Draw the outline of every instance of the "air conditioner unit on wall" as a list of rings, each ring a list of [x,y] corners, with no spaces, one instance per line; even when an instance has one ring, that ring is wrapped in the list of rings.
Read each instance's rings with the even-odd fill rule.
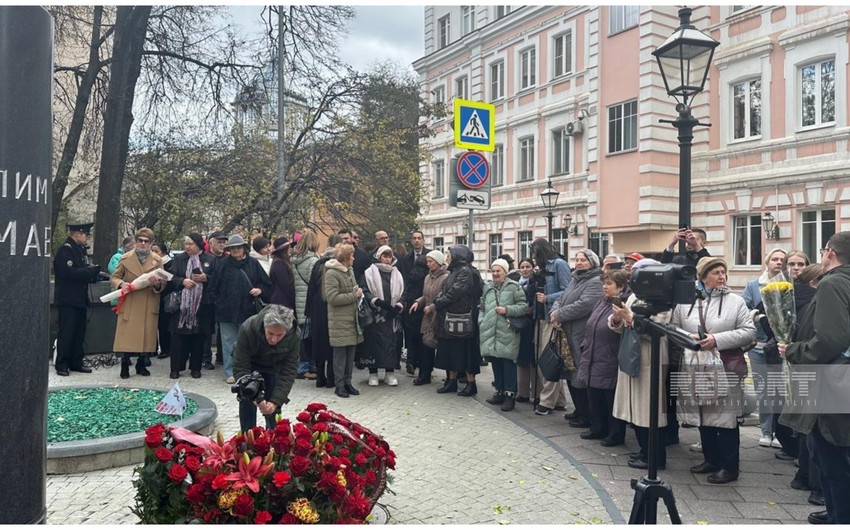
[[[565,128],[566,134],[572,136],[576,136],[580,135],[583,131],[583,125],[582,120],[575,120],[577,121],[568,122]]]

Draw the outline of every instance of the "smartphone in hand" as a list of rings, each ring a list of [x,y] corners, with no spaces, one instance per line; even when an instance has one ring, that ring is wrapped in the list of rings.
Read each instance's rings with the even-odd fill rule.
[[[614,297],[609,299],[610,302],[614,305],[621,308],[625,306],[622,300],[618,297]]]
[[[202,270],[199,268],[195,268],[192,270],[192,274],[197,275],[198,275],[202,274]]]
[[[698,334],[700,340],[704,340],[708,337],[707,336],[706,332],[702,325],[699,325],[697,330]]]

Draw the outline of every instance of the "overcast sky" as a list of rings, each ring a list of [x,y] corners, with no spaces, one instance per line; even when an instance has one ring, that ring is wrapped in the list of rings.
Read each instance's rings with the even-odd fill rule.
[[[371,64],[390,59],[396,61],[412,70],[411,63],[424,55],[423,6],[355,6],[356,16],[350,23],[348,36],[340,47],[341,58],[356,69],[363,71],[368,70]],[[230,6],[234,21],[248,31],[263,31],[263,26],[260,16],[262,6]]]

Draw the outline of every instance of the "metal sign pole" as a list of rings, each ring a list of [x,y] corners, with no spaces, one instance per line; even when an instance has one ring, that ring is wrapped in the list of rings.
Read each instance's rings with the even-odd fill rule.
[[[467,242],[470,251],[473,247],[474,228],[473,225],[473,210],[469,208],[468,213],[468,219]]]

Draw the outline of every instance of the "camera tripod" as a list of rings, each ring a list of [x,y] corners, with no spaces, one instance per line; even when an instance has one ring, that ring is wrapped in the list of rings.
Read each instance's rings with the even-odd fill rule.
[[[698,344],[679,335],[671,335],[671,330],[650,320],[649,316],[642,317],[635,315],[635,330],[651,337],[650,390],[650,412],[649,437],[647,453],[648,474],[639,480],[633,479],[630,486],[636,491],[628,524],[657,524],[657,504],[659,499],[663,500],[667,508],[672,524],[682,524],[676,505],[672,487],[657,477],[657,449],[660,442],[658,420],[659,411],[660,363],[660,342],[663,335],[679,343],[684,342],[685,347],[692,349],[700,349]]]

